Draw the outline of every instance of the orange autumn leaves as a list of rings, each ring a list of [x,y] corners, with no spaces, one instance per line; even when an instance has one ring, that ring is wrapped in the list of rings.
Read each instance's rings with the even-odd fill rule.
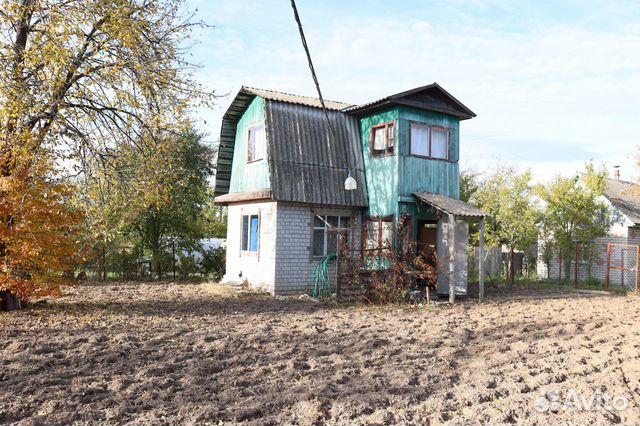
[[[57,180],[50,163],[46,158],[38,158],[24,150],[4,147],[0,152],[0,291],[7,290],[26,301],[32,298],[59,294],[61,284],[68,283],[73,276],[73,268],[82,258],[84,247],[82,236],[85,222],[82,213],[71,205],[72,187],[68,184]]]

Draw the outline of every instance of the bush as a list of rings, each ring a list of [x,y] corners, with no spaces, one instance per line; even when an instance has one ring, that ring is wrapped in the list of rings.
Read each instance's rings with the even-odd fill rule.
[[[206,250],[202,253],[203,257],[201,261],[201,269],[204,275],[211,278],[216,281],[219,281],[224,275],[226,271],[226,247],[218,247],[220,248]]]
[[[139,262],[141,255],[140,251],[136,249],[129,251],[123,249],[121,251],[113,253],[107,258],[107,270],[109,271],[116,272],[122,280],[132,280],[138,278],[139,266]]]
[[[190,255],[179,255],[179,263],[177,266],[177,270],[179,275],[181,279],[186,279],[190,276],[197,273],[200,269],[196,258]]]

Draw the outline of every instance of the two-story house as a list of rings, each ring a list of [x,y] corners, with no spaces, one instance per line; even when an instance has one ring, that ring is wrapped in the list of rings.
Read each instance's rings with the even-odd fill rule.
[[[447,293],[451,280],[457,293],[466,293],[468,221],[482,217],[483,213],[459,200],[460,121],[476,116],[473,112],[435,83],[361,105],[354,105],[330,101],[326,102],[331,129],[318,99],[246,87],[242,88],[223,117],[215,187],[216,203],[228,206],[227,267],[225,282],[247,281],[274,294],[293,294],[303,292],[309,287],[311,270],[321,260],[337,250],[336,229],[357,248],[379,248],[392,238],[392,227],[402,218],[409,219],[409,232],[419,247],[431,247],[442,256],[452,258],[455,265],[453,274],[443,274],[438,286],[438,293]],[[350,174],[356,179],[357,190],[345,190],[344,180]],[[454,252],[449,245],[452,237],[455,245]],[[453,217],[453,231],[447,227]]]

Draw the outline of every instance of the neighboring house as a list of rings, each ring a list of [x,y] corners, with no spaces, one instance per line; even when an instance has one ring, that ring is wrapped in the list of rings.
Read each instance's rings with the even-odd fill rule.
[[[422,247],[433,247],[442,256],[449,256],[447,221],[450,213],[455,216],[455,271],[453,277],[456,293],[466,293],[468,220],[478,220],[484,213],[459,200],[460,122],[476,115],[436,83],[361,105],[327,101],[326,106],[333,130],[333,135],[328,129],[324,112],[318,99],[246,87],[242,88],[223,117],[215,187],[216,203],[228,206],[227,271],[224,281],[236,282],[245,280],[274,294],[294,294],[304,292],[309,286],[313,267],[326,256],[336,252],[336,235],[328,229],[335,226],[357,249],[383,249],[384,242],[391,238],[394,224],[402,217],[410,217],[410,236]],[[357,182],[357,190],[345,190],[344,182],[350,172]],[[439,293],[448,293],[448,276],[443,275],[438,288]]]
[[[615,269],[609,270],[610,282],[612,286],[626,286],[630,288],[635,288],[635,269],[638,262],[635,247],[622,248],[626,245],[635,246],[640,244],[640,195],[638,186],[630,182],[608,178],[604,195],[601,200],[608,206],[609,212],[606,236],[596,239],[593,245],[593,252],[590,261],[583,258],[579,265],[579,279],[584,282],[587,278],[592,277],[604,282],[607,276],[608,263],[615,267],[622,267],[630,270],[623,272]],[[560,268],[567,260],[554,255],[549,265],[545,264],[541,254],[539,252],[537,270],[539,278],[559,278],[561,273],[564,278],[575,279],[575,267],[572,265],[569,277],[564,277],[564,266],[561,272]],[[615,249],[608,254],[607,247],[609,243],[616,244]],[[540,249],[544,244],[539,244]]]

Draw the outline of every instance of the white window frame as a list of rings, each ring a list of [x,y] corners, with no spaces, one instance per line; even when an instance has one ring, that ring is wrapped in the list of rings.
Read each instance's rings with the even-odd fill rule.
[[[261,217],[260,213],[247,213],[241,212],[240,231],[240,250],[241,254],[254,255],[258,255],[260,248],[260,237]],[[257,246],[255,251],[251,250],[251,220],[254,216],[257,218],[258,225],[257,230]],[[247,217],[247,231],[246,240],[244,234],[244,218]],[[246,250],[243,248],[245,243],[246,242]]]
[[[266,127],[263,121],[261,121],[250,125],[247,129],[247,149],[246,153],[247,157],[247,164],[257,162],[263,160],[265,155],[266,145]],[[263,138],[260,142],[262,146],[261,153],[261,158],[250,158],[250,153],[252,152],[250,149],[251,137],[252,131],[260,127],[262,127]],[[255,152],[255,145],[257,147],[257,142],[255,143],[253,152]],[[254,140],[255,142],[255,135]]]
[[[327,251],[328,245],[329,227],[334,227],[329,224],[328,217],[338,217],[338,226],[335,228],[337,232],[345,232],[347,236],[347,243],[350,243],[352,237],[350,227],[343,227],[343,219],[348,219],[350,224],[353,219],[349,215],[330,214],[326,215],[314,214],[312,218],[312,233],[311,231],[312,239],[310,249],[311,256],[314,258],[321,258],[328,255]],[[323,254],[314,254],[315,240],[315,230],[323,230]],[[316,218],[321,218],[324,226],[316,226]]]

